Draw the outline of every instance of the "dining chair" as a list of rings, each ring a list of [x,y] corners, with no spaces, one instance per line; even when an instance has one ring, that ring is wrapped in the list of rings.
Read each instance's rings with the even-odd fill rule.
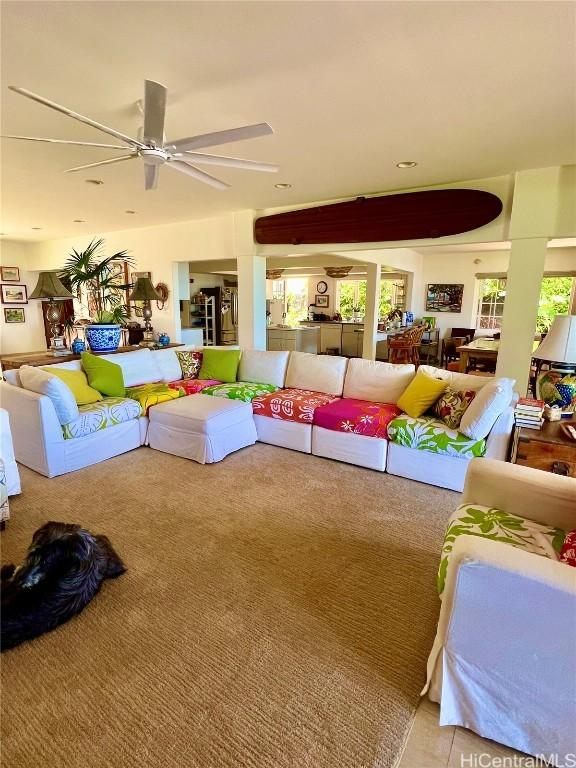
[[[415,326],[401,334],[396,335],[388,340],[388,358],[390,363],[413,363],[417,368],[419,364],[419,346],[423,335],[427,327],[422,325],[420,326]]]
[[[457,362],[460,356],[457,350],[458,347],[466,344],[469,338],[465,336],[451,336],[442,340],[441,361],[441,367],[447,369],[451,362]]]

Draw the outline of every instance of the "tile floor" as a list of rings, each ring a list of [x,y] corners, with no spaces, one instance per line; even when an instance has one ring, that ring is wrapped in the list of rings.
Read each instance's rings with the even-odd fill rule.
[[[471,756],[482,754],[500,758],[518,756],[522,754],[497,743],[484,739],[472,732],[460,727],[446,726],[440,727],[438,723],[439,717],[439,706],[424,697],[417,711],[413,725],[397,768],[465,768],[475,766]],[[489,758],[483,758],[481,765],[489,765]]]

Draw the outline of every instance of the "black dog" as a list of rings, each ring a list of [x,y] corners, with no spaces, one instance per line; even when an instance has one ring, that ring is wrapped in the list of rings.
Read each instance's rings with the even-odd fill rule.
[[[92,534],[78,525],[55,522],[48,522],[35,532],[24,563],[17,568],[13,565],[5,565],[1,571],[2,596],[1,601],[1,651],[6,650],[55,628],[83,610],[99,590],[103,581],[108,578],[114,578],[125,572],[125,567],[106,536]]]

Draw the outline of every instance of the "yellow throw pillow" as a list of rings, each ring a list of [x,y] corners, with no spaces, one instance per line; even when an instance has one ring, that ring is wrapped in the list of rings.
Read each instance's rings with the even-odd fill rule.
[[[101,393],[89,386],[86,374],[80,370],[70,370],[53,366],[47,366],[42,369],[56,376],[70,388],[78,405],[83,405],[93,403],[103,399]]]
[[[397,401],[397,406],[403,411],[413,418],[418,418],[424,413],[437,401],[447,388],[448,382],[433,378],[422,372],[417,372],[415,377]]]

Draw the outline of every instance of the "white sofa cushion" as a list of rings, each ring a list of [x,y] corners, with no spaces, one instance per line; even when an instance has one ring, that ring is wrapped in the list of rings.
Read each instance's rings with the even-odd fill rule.
[[[156,350],[152,351],[152,357],[160,370],[162,377],[162,381],[167,382],[176,381],[182,379],[182,372],[179,360],[174,349],[165,349],[163,350]],[[178,351],[182,351],[180,348]]]
[[[243,350],[240,361],[238,373],[238,381],[267,384],[279,387],[284,386],[289,357],[289,352],[278,351]]]
[[[23,388],[49,397],[53,404],[60,424],[66,424],[79,417],[79,409],[71,389],[58,377],[40,368],[29,366],[22,366],[19,370],[20,380]]]
[[[347,358],[341,357],[298,352],[291,352],[286,376],[285,387],[290,388],[297,388],[341,396],[342,394],[347,363]]]
[[[345,378],[343,393],[344,397],[377,402],[396,404],[398,399],[415,376],[415,366],[411,364],[394,364],[356,358],[349,361]]]
[[[438,378],[447,382],[450,389],[458,391],[477,391],[483,388],[489,381],[494,381],[490,377],[478,376],[451,371],[427,365],[420,365],[419,370],[434,378]]]
[[[148,383],[154,383],[162,380],[162,372],[155,360],[150,349],[144,348],[135,351],[106,355],[102,355],[102,358],[120,366],[122,369],[125,387],[130,387]]]
[[[20,378],[19,369],[9,369],[11,370],[2,371],[1,374],[4,378],[6,382],[13,386],[17,387],[22,388],[22,384]]]
[[[505,378],[489,379],[480,390],[464,414],[460,423],[459,431],[468,437],[476,439],[486,438],[498,418],[510,404],[513,396],[513,387],[516,380]]]

